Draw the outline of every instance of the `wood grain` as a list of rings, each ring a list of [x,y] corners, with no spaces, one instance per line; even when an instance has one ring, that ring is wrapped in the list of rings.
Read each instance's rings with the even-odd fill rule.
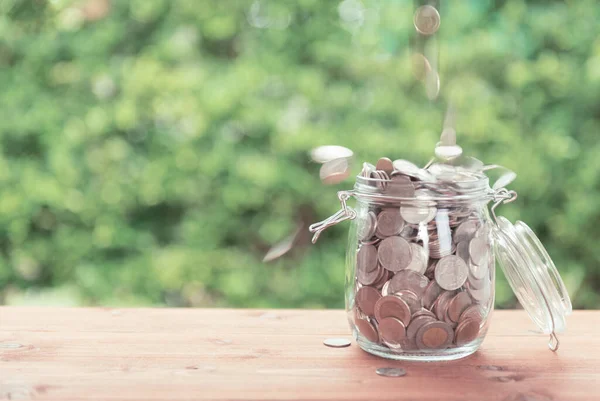
[[[388,361],[366,354],[355,345],[342,349],[326,348],[321,342],[328,337],[348,337],[349,332],[344,311],[184,309],[98,309],[24,308],[2,307],[0,311],[0,399],[73,400],[358,400],[500,400],[505,401],[600,400],[600,311],[577,311],[568,319],[569,331],[561,337],[561,349],[555,354],[546,349],[547,337],[533,332],[533,326],[524,311],[498,311],[494,313],[490,331],[480,351],[468,358],[459,361],[439,363],[413,363]],[[375,368],[401,365],[409,374],[401,378],[386,378],[375,375]]]

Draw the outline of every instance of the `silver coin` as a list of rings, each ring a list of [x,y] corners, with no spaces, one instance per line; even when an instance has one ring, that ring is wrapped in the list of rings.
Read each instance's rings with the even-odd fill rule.
[[[428,99],[433,100],[437,98],[439,94],[441,84],[440,81],[440,76],[436,71],[432,70],[426,74],[425,81],[425,89],[426,95]],[[437,155],[439,158],[437,150],[439,146],[435,148],[436,150],[436,157]],[[454,146],[460,148],[457,144]],[[461,151],[462,153],[462,148]]]
[[[351,341],[347,339],[343,338],[328,338],[323,341],[323,344],[329,347],[336,348],[342,348],[347,347],[351,345]]]
[[[445,160],[451,160],[456,158],[460,156],[463,152],[462,148],[458,145],[446,146],[441,145],[435,147],[435,155],[439,158]]]
[[[401,215],[399,210],[395,208],[388,208],[382,210],[377,217],[377,231],[380,235],[384,237],[388,237],[399,234],[402,230],[404,226],[404,221]]]
[[[406,268],[410,263],[412,259],[412,249],[406,240],[397,236],[385,238],[380,244],[378,250],[378,259],[382,266],[389,271],[396,272]]]
[[[440,25],[440,15],[436,8],[430,5],[423,5],[416,10],[413,20],[415,28],[418,32],[424,35],[430,35],[436,32]]]
[[[330,145],[326,146],[322,146],[315,148],[311,151],[311,156],[312,160],[318,163],[325,163],[334,159],[349,158],[353,156],[353,152],[349,149],[342,146]]]
[[[479,289],[473,288],[469,288],[468,291],[472,298],[478,303],[483,304],[487,304],[487,303],[491,298],[491,290],[489,285],[487,286],[483,286],[483,288]]]
[[[490,275],[489,274],[488,262],[487,260],[483,260],[483,262],[478,265],[477,265],[472,262],[469,263],[469,267],[470,275],[474,277],[473,278],[477,280],[481,280],[485,278],[485,277]]]
[[[370,239],[375,233],[377,226],[377,217],[373,211],[369,211],[364,218],[361,218],[358,222],[358,232],[359,240],[364,241]]]
[[[455,128],[447,127],[445,128],[444,128],[440,137],[440,141],[441,145],[446,146],[451,146],[456,145],[456,131],[453,129]]]
[[[404,290],[409,290],[421,298],[426,288],[429,283],[429,279],[423,275],[411,270],[402,270],[394,275],[391,280],[388,289],[390,293],[394,294]]]
[[[442,258],[437,264],[435,272],[435,279],[441,287],[447,290],[455,290],[461,287],[467,279],[469,271],[468,267],[464,261],[459,257],[455,255],[450,255]]]
[[[469,244],[469,251],[471,260],[474,264],[479,265],[485,262],[489,257],[490,247],[486,237],[476,237],[471,240]]]
[[[407,176],[420,180],[428,182],[435,182],[436,180],[428,170],[421,169],[411,162],[402,159],[398,159],[393,162],[394,169],[398,172]]]
[[[477,229],[477,222],[473,220],[467,220],[458,226],[454,234],[454,242],[457,243],[464,241],[470,241],[473,237]]]
[[[425,248],[416,243],[411,243],[410,245],[412,249],[412,258],[410,264],[405,268],[408,270],[412,270],[417,272],[423,275],[427,269],[428,254]]]
[[[390,295],[389,294],[389,290],[390,281],[392,280],[387,280],[382,287],[381,291],[381,295],[384,296]]]
[[[382,368],[380,368],[376,369],[376,373],[381,376],[388,377],[401,377],[406,375],[407,373],[404,369],[400,368],[386,367]]]
[[[457,244],[456,251],[456,255],[462,258],[465,262],[465,263],[469,263],[470,261],[469,244],[470,243],[466,241],[462,241]]]
[[[414,224],[427,223],[433,220],[436,215],[437,209],[433,207],[423,207],[405,206],[400,207],[400,212],[404,220],[409,223]]]

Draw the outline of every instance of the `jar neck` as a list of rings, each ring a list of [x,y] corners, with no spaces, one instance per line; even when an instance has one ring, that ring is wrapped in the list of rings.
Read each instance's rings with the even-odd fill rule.
[[[427,182],[423,181],[383,180],[357,176],[353,192],[354,197],[359,201],[371,203],[404,203],[425,204],[430,203],[434,204],[441,203],[486,203],[494,198],[494,192],[489,185],[489,180],[485,175],[471,181],[457,182]]]

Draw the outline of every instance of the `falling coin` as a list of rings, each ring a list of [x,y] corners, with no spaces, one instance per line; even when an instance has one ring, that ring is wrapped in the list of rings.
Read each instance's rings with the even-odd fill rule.
[[[328,161],[321,166],[320,173],[320,178],[322,182],[326,185],[334,185],[339,183],[343,181],[350,176],[350,169],[348,159],[343,158],[341,159],[336,159]]]
[[[401,368],[398,368],[387,367],[383,368],[380,368],[376,369],[376,373],[381,376],[388,377],[401,377],[406,375],[407,374],[405,370]]]
[[[342,348],[347,347],[351,345],[351,343],[348,339],[342,338],[328,338],[323,341],[323,344],[329,347],[336,348]]]
[[[440,17],[439,13],[436,8],[430,5],[423,5],[416,10],[413,20],[415,28],[418,32],[424,35],[430,35],[436,32],[440,25]]]
[[[312,160],[318,163],[325,163],[337,159],[345,159],[349,158],[353,156],[353,151],[343,146],[330,145],[326,146],[321,146],[316,148],[311,151],[311,156]]]

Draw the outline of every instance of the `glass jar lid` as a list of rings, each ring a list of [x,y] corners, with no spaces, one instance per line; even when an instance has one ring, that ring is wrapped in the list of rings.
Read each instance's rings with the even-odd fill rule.
[[[496,224],[493,230],[495,252],[500,266],[517,298],[528,314],[541,331],[551,336],[550,348],[554,350],[558,349],[558,340],[555,334],[564,331],[566,327],[566,316],[572,312],[572,305],[566,288],[553,262],[537,236],[524,222],[518,221],[514,224],[502,216],[496,216],[494,209],[499,204],[508,201],[504,199],[497,202],[492,209]]]

